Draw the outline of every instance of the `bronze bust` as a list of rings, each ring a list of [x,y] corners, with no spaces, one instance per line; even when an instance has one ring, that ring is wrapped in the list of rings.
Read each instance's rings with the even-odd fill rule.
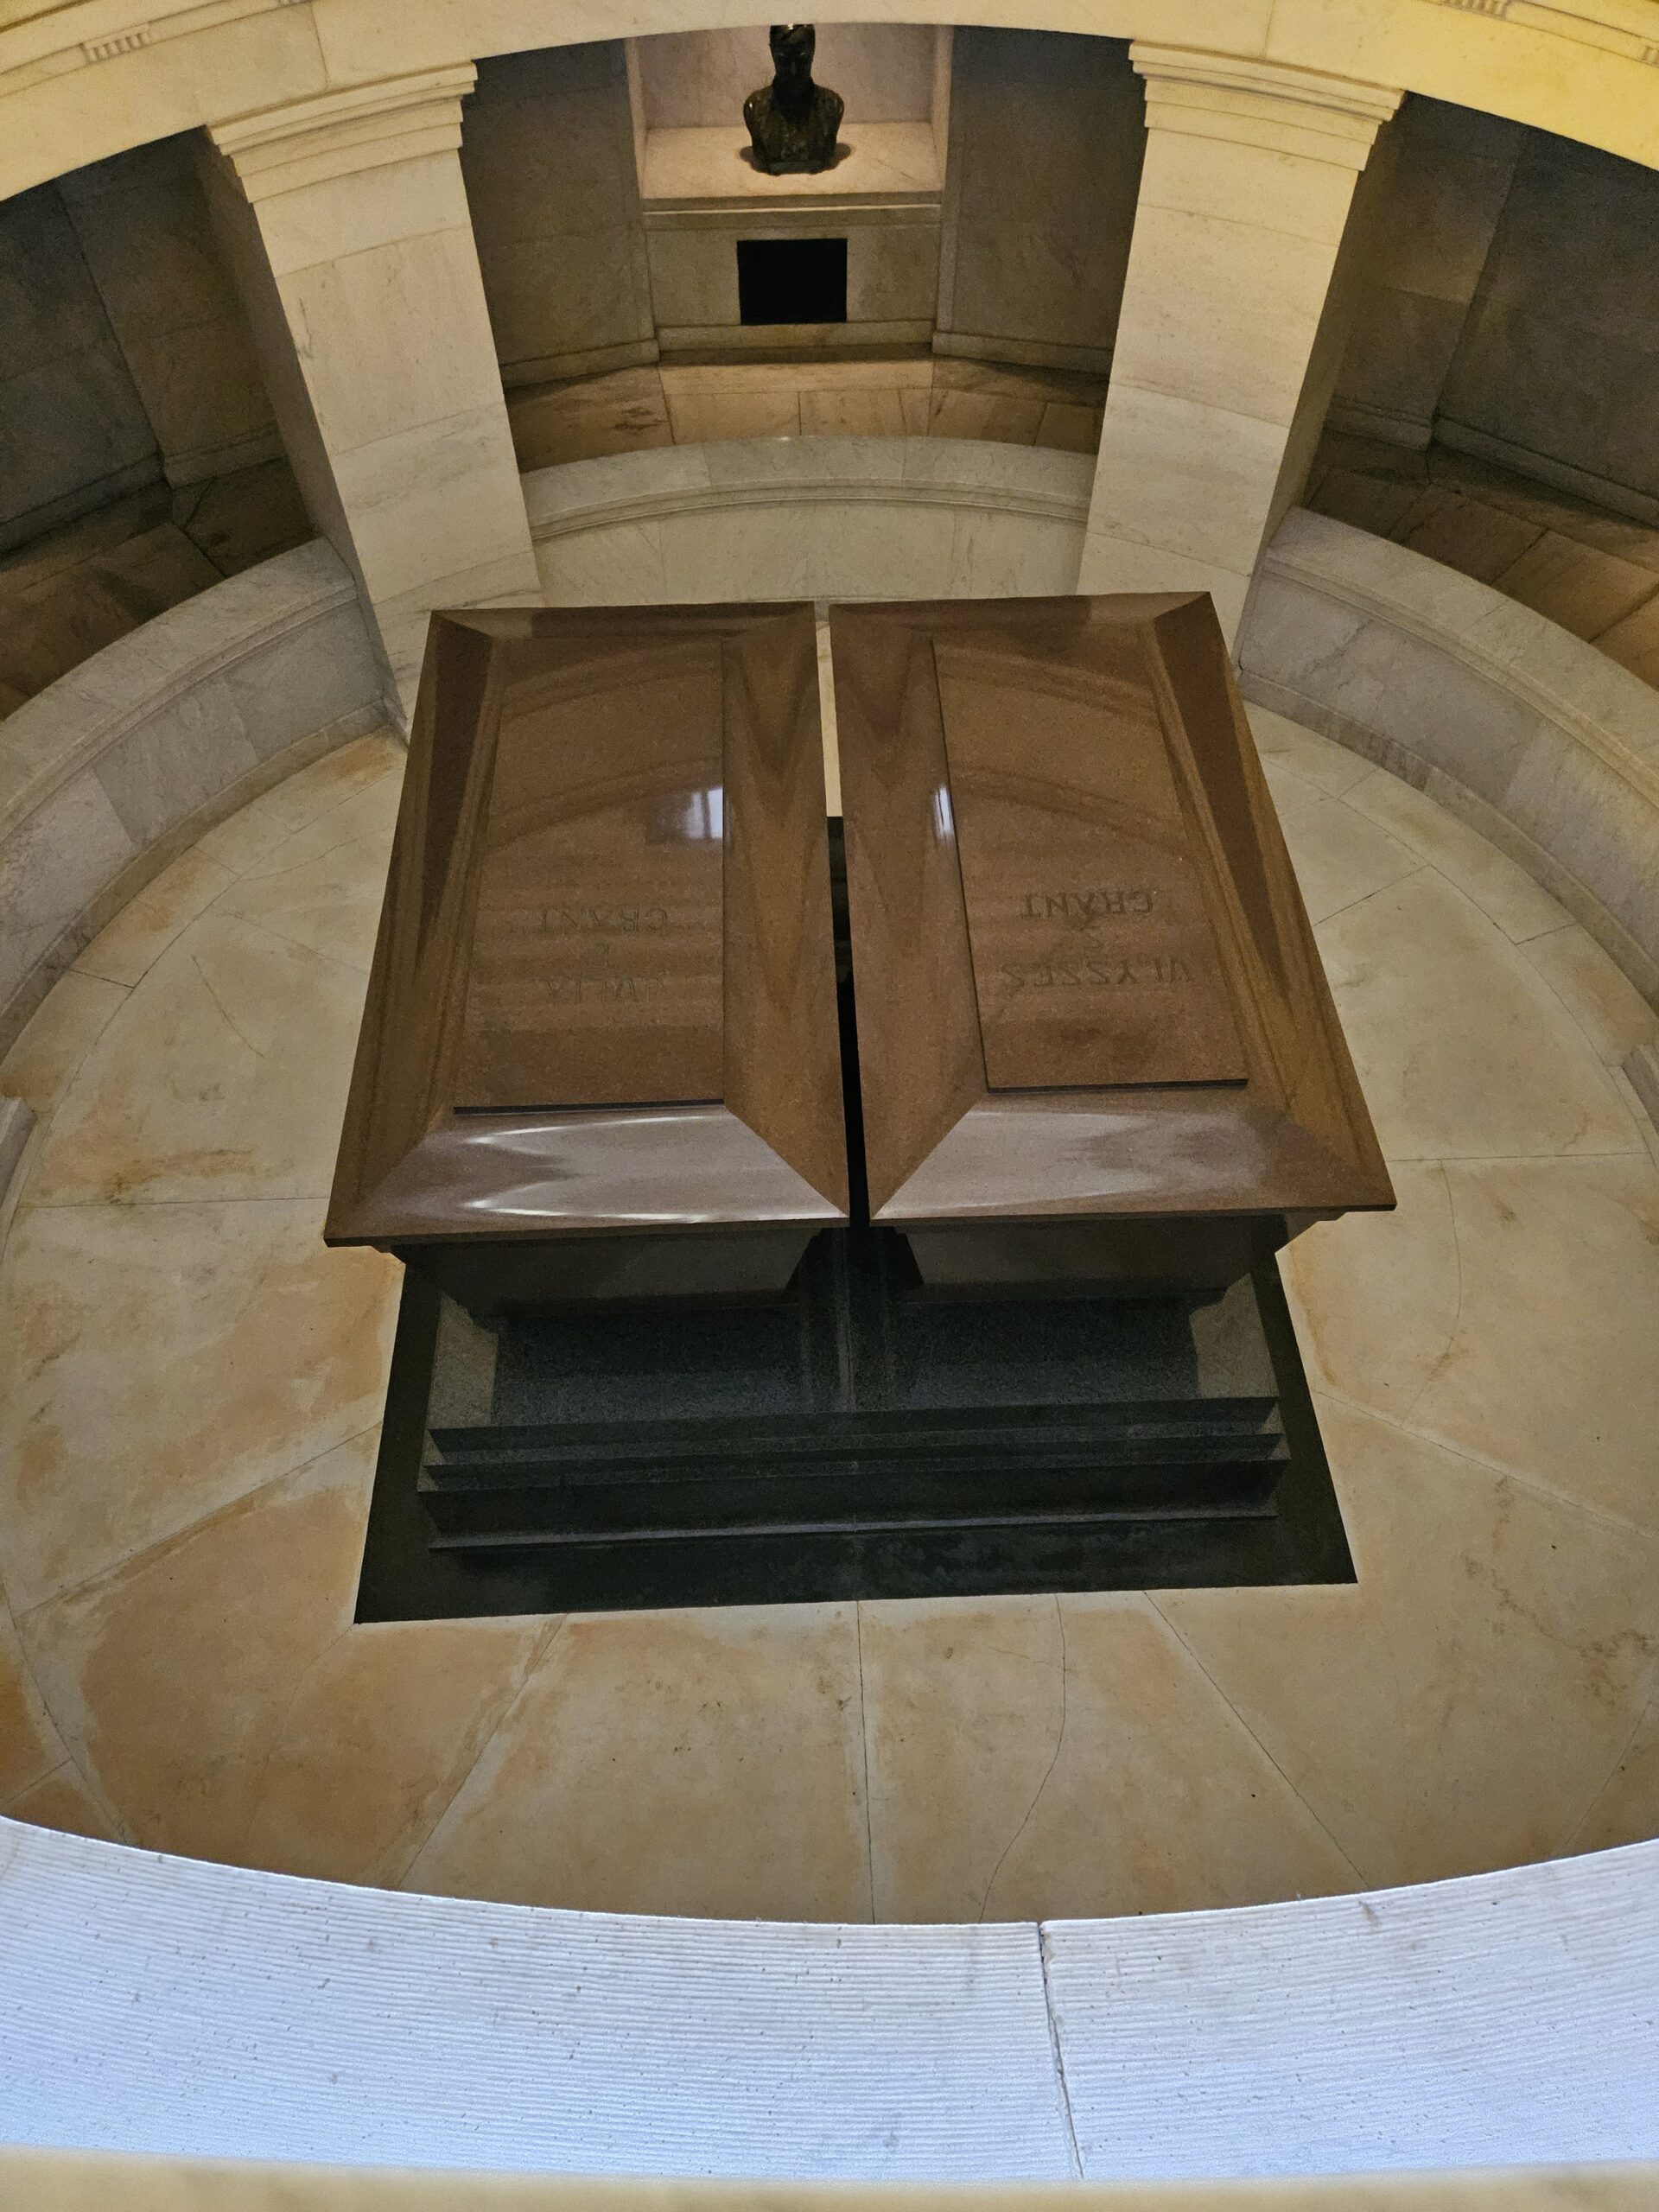
[[[836,92],[816,85],[810,73],[816,42],[813,25],[772,25],[768,36],[775,72],[772,82],[753,92],[744,102],[743,116],[751,137],[755,167],[769,174],[811,173],[833,166],[844,102]]]

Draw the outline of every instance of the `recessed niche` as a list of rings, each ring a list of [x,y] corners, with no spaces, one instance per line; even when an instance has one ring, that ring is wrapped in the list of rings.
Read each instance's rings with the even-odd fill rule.
[[[830,238],[744,239],[736,244],[741,324],[747,326],[840,323],[847,320],[847,238]]]

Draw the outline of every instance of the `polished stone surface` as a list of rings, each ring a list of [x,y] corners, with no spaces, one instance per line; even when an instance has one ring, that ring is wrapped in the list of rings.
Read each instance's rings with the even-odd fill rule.
[[[591,1268],[669,1296],[709,1280],[728,1291],[787,1280],[810,1230],[845,1213],[846,1179],[815,618],[808,605],[589,612],[550,607],[444,614],[431,626],[394,849],[328,1208],[327,1239],[412,1256],[465,1302],[532,1298],[582,1295],[568,1269]],[[760,1224],[799,1233],[710,1239],[711,1224],[747,1231]],[[651,1232],[596,1243],[595,1231]]]
[[[1516,940],[1451,873],[1469,855],[1408,842],[1423,826],[1363,810],[1368,763],[1260,711],[1258,741],[1333,975],[1352,954],[1402,980],[1337,982],[1355,1046],[1438,1072],[1390,1111],[1401,1211],[1319,1229],[1293,1249],[1286,1272],[1360,1575],[1354,1587],[351,1628],[348,1624],[397,1271],[320,1248],[303,1167],[333,1146],[339,1092],[272,1108],[251,1160],[226,1142],[206,1093],[239,1078],[236,1027],[276,1058],[296,1052],[295,940],[321,964],[303,1052],[337,1068],[350,1043],[396,796],[397,751],[373,739],[315,765],[213,832],[168,894],[95,941],[43,1005],[0,1075],[42,1112],[0,1268],[7,1349],[3,1570],[16,1641],[0,1618],[0,1811],[299,1872],[521,1899],[687,1911],[929,1918],[1134,1912],[1313,1894],[1618,1843],[1659,1831],[1658,1169],[1608,1057],[1640,1017],[1567,919]],[[181,973],[198,951],[226,1002],[177,1011]],[[213,959],[226,929],[266,937],[272,965]],[[1547,1078],[1510,1096],[1528,1038]]]

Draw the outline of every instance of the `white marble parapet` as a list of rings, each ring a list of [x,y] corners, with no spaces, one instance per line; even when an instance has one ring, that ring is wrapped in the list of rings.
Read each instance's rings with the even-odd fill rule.
[[[1247,694],[1373,759],[1458,813],[1529,870],[1605,948],[1650,1001],[1659,1005],[1659,692],[1541,615],[1425,556],[1331,518],[1297,510],[1287,516],[1263,558],[1241,635],[1238,660]]]
[[[1089,456],[978,442],[880,436],[771,438],[652,449],[537,471],[524,478],[526,501],[544,593],[550,604],[644,603],[728,599],[923,597],[1071,593],[1074,590],[1093,465]]]
[[[1263,1907],[1089,1922],[911,1927],[684,1920],[526,1908],[360,1889],[140,1852],[0,1821],[0,2141],[138,2152],[533,2172],[864,2181],[1179,2180],[1659,2158],[1659,1844],[1417,1887]]]
[[[10,1042],[59,974],[118,909],[208,825],[316,755],[382,720],[378,679],[352,580],[335,554],[319,541],[278,556],[183,602],[90,657],[0,722],[0,1050]]]

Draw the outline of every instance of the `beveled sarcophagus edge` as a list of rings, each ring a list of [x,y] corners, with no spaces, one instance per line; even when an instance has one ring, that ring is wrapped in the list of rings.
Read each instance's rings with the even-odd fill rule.
[[[1046,1224],[1046,1236],[1109,1219],[1145,1246],[1129,1270],[1142,1277],[1186,1273],[1184,1238],[1196,1255],[1233,1222],[1241,1270],[1310,1220],[1393,1205],[1393,1191],[1344,1037],[1210,600],[1204,594],[848,604],[830,610],[870,1217],[906,1230],[979,1224]],[[937,640],[1004,639],[1039,658],[1045,638],[1067,650],[1087,625],[1112,625],[1133,641],[1153,701],[1232,1013],[1242,1066],[1219,1080],[992,1089],[987,1066],[935,652]]]
[[[810,1227],[846,1218],[847,1180],[813,613],[810,604],[610,609],[466,610],[432,617],[388,881],[324,1235],[327,1243],[408,1250],[603,1236]],[[504,690],[516,663],[560,639],[709,638],[720,640],[726,677],[723,746],[722,1077],[720,1098],[501,1112],[460,1109],[457,1089],[480,865]]]

